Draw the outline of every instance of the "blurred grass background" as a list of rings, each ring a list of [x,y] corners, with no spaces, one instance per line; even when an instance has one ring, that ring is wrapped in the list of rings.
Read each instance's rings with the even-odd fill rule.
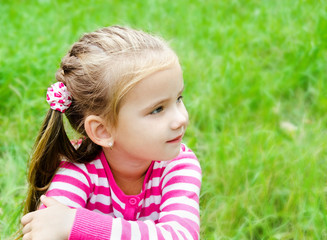
[[[54,80],[54,74],[69,46],[85,32],[92,31],[100,27],[117,24],[139,28],[162,36],[169,41],[180,57],[186,85],[184,100],[189,111],[191,123],[184,141],[196,152],[203,168],[203,182],[201,196],[201,239],[327,239],[326,197],[327,143],[326,137],[327,111],[327,2],[316,0],[250,0],[246,1],[236,0],[181,0],[177,1],[159,0],[109,1],[91,0],[70,1],[30,0],[1,0],[0,5],[0,222],[0,239],[8,239],[18,228],[21,215],[21,204],[25,197],[27,164],[32,145],[48,107],[45,100],[46,89]]]

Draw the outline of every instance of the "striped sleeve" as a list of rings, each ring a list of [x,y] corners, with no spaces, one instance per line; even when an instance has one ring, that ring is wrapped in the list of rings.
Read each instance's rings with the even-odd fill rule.
[[[194,154],[190,151],[185,151],[175,159],[169,163],[164,171],[161,179],[162,197],[160,208],[159,218],[157,222],[151,220],[139,221],[128,221],[121,218],[114,218],[110,216],[101,214],[84,209],[77,209],[76,216],[70,236],[70,240],[79,239],[130,239],[134,240],[143,239],[156,239],[160,240],[171,239],[185,239],[183,240],[199,239],[200,224],[199,211],[199,196],[201,184],[201,169],[198,161]]]
[[[164,173],[164,176],[162,182],[162,198],[160,207],[159,222],[158,227],[165,230],[165,235],[160,239],[198,239],[199,237],[200,226],[199,207],[199,197],[201,185],[201,169],[198,161],[194,154],[190,151],[187,151],[182,154],[176,159],[169,164]]]
[[[60,167],[54,177],[45,196],[52,197],[61,203],[67,206],[74,208],[78,208],[85,207],[88,197],[91,192],[90,185],[91,187],[91,181],[88,175],[86,174],[87,170],[84,164],[75,164],[63,161]],[[46,208],[45,206],[41,204],[40,209]]]

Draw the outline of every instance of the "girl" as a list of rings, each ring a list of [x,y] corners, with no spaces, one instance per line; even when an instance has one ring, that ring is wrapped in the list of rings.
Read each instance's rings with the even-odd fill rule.
[[[201,181],[201,171],[199,163],[193,152],[181,143],[188,123],[188,114],[182,101],[182,94],[184,87],[182,72],[177,56],[162,39],[143,32],[114,25],[83,36],[62,60],[61,67],[56,74],[57,83],[47,90],[47,98],[50,108],[37,139],[30,165],[28,195],[22,220],[24,239],[193,239],[199,239],[199,196]],[[82,140],[74,144],[67,137],[63,122],[64,112],[71,125],[82,136]]]

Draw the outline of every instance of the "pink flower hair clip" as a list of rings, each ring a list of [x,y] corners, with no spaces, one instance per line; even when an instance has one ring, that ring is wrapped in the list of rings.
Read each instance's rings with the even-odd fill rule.
[[[72,97],[70,92],[68,91],[66,86],[61,82],[55,82],[47,91],[47,101],[49,104],[51,109],[64,113],[70,106],[72,102]]]

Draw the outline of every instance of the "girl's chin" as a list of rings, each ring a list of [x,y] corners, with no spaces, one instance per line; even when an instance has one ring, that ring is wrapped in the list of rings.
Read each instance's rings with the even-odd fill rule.
[[[167,161],[171,160],[175,158],[179,155],[180,151],[180,143],[175,145],[177,146],[173,148],[175,149],[171,149],[169,153],[169,154],[166,155],[168,156],[160,161]]]

